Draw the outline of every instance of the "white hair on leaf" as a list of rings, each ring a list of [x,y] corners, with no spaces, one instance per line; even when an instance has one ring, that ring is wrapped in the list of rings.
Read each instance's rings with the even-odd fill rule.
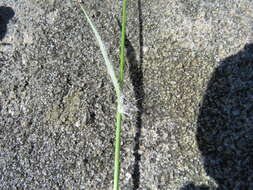
[[[122,94],[119,100],[118,100],[119,102],[118,107],[118,111],[122,114],[126,116],[131,116],[132,114],[133,113],[138,111],[137,107],[129,100]]]

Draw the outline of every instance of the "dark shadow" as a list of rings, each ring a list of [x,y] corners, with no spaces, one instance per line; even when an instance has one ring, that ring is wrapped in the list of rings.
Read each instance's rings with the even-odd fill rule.
[[[188,184],[182,188],[180,189],[183,190],[209,190],[211,189],[207,186],[203,185],[199,186],[196,186],[192,183],[190,183]]]
[[[246,44],[243,50],[232,56],[225,59],[215,71],[208,85],[208,87],[203,100],[198,119],[198,125],[196,137],[198,143],[198,147],[202,154],[204,161],[204,167],[207,174],[215,180],[218,186],[217,188],[211,187],[211,189],[226,190],[249,190],[253,189],[253,44]]]
[[[7,30],[7,25],[9,21],[15,14],[12,8],[3,6],[0,6],[0,40],[1,40],[5,37]]]
[[[144,95],[143,70],[142,72],[143,56],[143,22],[142,17],[141,0],[138,0],[139,23],[139,62],[137,61],[136,56],[136,55],[133,50],[134,50],[130,42],[128,40],[126,44],[127,52],[127,57],[129,61],[129,65],[130,77],[131,78],[134,89],[136,104],[138,111],[136,117],[136,132],[134,140],[135,141],[134,152],[134,157],[135,159],[134,164],[134,168],[132,173],[133,185],[133,190],[137,190],[139,188],[140,180],[140,166],[141,156],[139,153],[142,124],[143,104]]]
[[[126,47],[126,57],[129,63],[129,67],[130,77],[134,89],[134,93],[136,101],[136,106],[138,110],[136,117],[136,131],[134,141],[135,142],[134,149],[134,163],[132,175],[133,183],[133,190],[137,190],[139,188],[140,182],[140,166],[141,156],[138,152],[140,147],[140,141],[142,125],[143,103],[144,95],[143,73],[142,69],[143,59],[143,22],[142,17],[141,0],[138,0],[138,8],[139,16],[138,14],[139,24],[139,60],[138,62],[136,52],[132,44],[128,38],[126,37],[125,45]],[[118,21],[118,25],[121,27],[119,20]]]

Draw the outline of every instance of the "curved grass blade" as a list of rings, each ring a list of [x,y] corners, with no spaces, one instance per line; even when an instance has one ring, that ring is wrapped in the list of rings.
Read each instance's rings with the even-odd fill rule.
[[[111,79],[115,89],[117,98],[117,106],[116,121],[116,125],[115,146],[115,150],[114,171],[114,185],[113,189],[115,190],[119,190],[120,163],[121,135],[121,128],[123,116],[124,109],[123,108],[123,98],[122,94],[121,89],[123,85],[124,73],[124,60],[125,58],[124,53],[125,43],[124,45],[125,39],[126,17],[126,0],[124,0],[123,3],[123,12],[122,16],[123,20],[122,29],[123,27],[122,34],[121,42],[120,57],[120,79],[118,83],[118,81],[112,64],[109,59],[105,46],[100,36],[91,20],[88,16],[88,15],[82,6],[81,3],[79,3],[82,10],[88,22],[92,29],[96,39],[98,43],[104,59],[107,70],[108,73]]]
[[[91,27],[96,39],[98,43],[102,54],[104,59],[107,70],[108,73],[110,77],[116,92],[116,93],[118,100],[121,96],[121,92],[119,83],[114,70],[111,62],[108,55],[104,44],[95,26],[89,17],[82,5],[80,4],[81,9],[85,16],[90,26]]]

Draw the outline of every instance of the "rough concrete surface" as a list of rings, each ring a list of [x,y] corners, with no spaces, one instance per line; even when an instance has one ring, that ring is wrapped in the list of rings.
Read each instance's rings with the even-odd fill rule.
[[[124,91],[129,114],[125,117],[122,132],[122,153],[121,190],[159,190],[236,189],[253,189],[252,146],[252,124],[253,118],[252,105],[253,53],[252,43],[253,31],[252,0],[158,0],[128,0],[127,56],[126,79]],[[0,85],[0,189],[11,190],[80,189],[84,190],[99,189],[108,190],[112,188],[114,151],[113,146],[114,131],[115,99],[113,88],[105,69],[100,51],[89,26],[85,20],[76,2],[67,0],[1,0],[0,5]],[[116,70],[118,71],[120,30],[117,20],[119,16],[119,3],[112,0],[85,0],[83,5],[95,23],[105,43]]]

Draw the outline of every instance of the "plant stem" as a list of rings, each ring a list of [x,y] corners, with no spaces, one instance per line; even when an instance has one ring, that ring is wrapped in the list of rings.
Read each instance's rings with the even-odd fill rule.
[[[120,166],[120,159],[121,139],[121,132],[122,120],[123,116],[122,114],[122,110],[117,110],[116,119],[116,125],[115,144],[115,151],[114,170],[114,190],[119,190]],[[126,23],[126,14],[127,0],[123,0],[122,15],[122,29],[121,36],[120,55],[120,79],[119,77],[120,92],[122,91],[123,85],[124,75],[125,55],[125,43]],[[118,105],[122,103],[122,97],[118,97]],[[119,95],[122,96],[122,95],[123,94]]]
[[[122,28],[121,37],[120,54],[120,76],[119,81],[121,89],[123,87],[124,73],[125,57],[125,41],[126,25],[126,15],[127,9],[126,11],[127,4],[127,0],[123,0],[122,15]]]

